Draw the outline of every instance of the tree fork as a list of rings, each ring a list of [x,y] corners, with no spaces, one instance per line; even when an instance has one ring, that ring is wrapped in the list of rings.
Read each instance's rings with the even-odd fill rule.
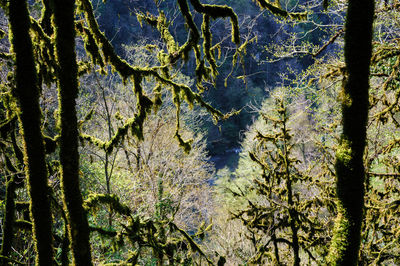
[[[343,81],[342,98],[342,121],[343,129],[336,155],[336,184],[338,203],[338,214],[335,224],[334,233],[328,257],[329,262],[334,265],[357,265],[360,246],[361,232],[361,226],[363,217],[365,172],[363,158],[366,142],[366,126],[368,118],[369,69],[372,50],[372,29],[374,10],[374,0],[349,0],[345,29],[345,44],[344,51],[346,67],[346,73]]]
[[[61,132],[60,141],[61,181],[63,196],[63,200],[66,211],[73,261],[73,265],[92,265],[89,238],[90,233],[86,213],[83,208],[83,202],[79,184],[79,170],[78,133],[76,109],[76,100],[78,92],[78,71],[75,49],[75,36],[74,19],[75,1],[53,0],[54,16],[53,22],[55,32],[56,50],[56,57],[58,68],[57,74],[58,78],[60,117],[60,128]]]
[[[18,115],[21,126],[24,146],[24,156],[25,170],[28,182],[28,189],[31,200],[30,209],[30,213],[33,224],[33,231],[34,243],[36,254],[36,265],[53,265],[52,224],[48,188],[47,169],[45,159],[45,152],[44,143],[41,130],[41,112],[39,104],[39,90],[33,52],[32,41],[29,34],[30,22],[30,18],[26,0],[15,0],[9,2],[10,42],[15,55],[16,75],[16,81],[15,94],[19,104],[19,111]]]

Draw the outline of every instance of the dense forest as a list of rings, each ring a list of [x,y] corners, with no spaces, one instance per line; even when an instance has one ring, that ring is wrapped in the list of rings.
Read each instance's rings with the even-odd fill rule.
[[[400,265],[400,1],[396,0],[101,0],[0,0],[0,212],[1,236],[0,265],[338,265]]]

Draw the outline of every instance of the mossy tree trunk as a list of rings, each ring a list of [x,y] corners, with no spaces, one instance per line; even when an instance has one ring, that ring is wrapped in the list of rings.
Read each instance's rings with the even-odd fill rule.
[[[342,122],[343,130],[336,155],[336,174],[337,180],[338,214],[335,224],[334,234],[330,248],[329,260],[332,265],[357,265],[360,243],[361,226],[363,217],[365,172],[363,158],[366,142],[366,125],[368,117],[369,68],[372,50],[372,29],[374,10],[374,0],[349,0],[345,29],[345,55],[346,71],[343,84],[342,99]]]
[[[7,148],[0,144],[0,151],[3,155],[5,172],[4,170],[6,182],[5,187],[6,191],[5,198],[5,207],[3,220],[2,227],[2,236],[1,249],[0,253],[2,257],[0,260],[0,265],[6,264],[4,257],[8,257],[11,251],[13,236],[14,238],[15,207],[16,206],[15,199],[15,192],[17,188],[16,182],[18,171],[14,166],[9,158],[11,155]],[[11,135],[13,143],[15,139],[15,127],[14,125],[15,121],[12,117],[7,123],[3,124],[1,130],[4,130],[0,135],[5,136],[4,138],[6,139],[8,134]],[[0,177],[3,178],[3,177],[0,173]]]
[[[58,74],[59,101],[61,134],[60,139],[60,152],[62,187],[64,204],[66,209],[73,260],[74,265],[92,265],[91,258],[91,251],[89,241],[89,228],[86,214],[83,208],[83,201],[80,190],[79,183],[79,170],[78,133],[76,109],[76,104],[75,100],[78,94],[77,65],[75,49],[75,39],[74,16],[75,1],[53,0],[54,14],[54,23],[56,43],[56,54],[57,62],[59,67]]]
[[[24,146],[24,158],[25,170],[28,182],[28,189],[31,200],[30,207],[30,213],[33,224],[33,233],[36,256],[36,265],[53,265],[52,229],[52,223],[48,188],[47,169],[45,159],[45,151],[43,138],[41,130],[41,112],[39,104],[39,90],[35,65],[33,54],[32,41],[29,34],[30,22],[30,18],[26,0],[15,0],[9,2],[10,40],[15,57],[15,67],[16,83],[15,92],[19,105],[19,117]]]
[[[14,231],[15,211],[15,193],[16,187],[14,177],[10,178],[7,178],[6,186],[5,213],[4,212],[2,243],[1,250],[0,254],[5,257],[8,257],[11,251],[13,236]],[[0,258],[0,264],[6,264],[4,260]]]

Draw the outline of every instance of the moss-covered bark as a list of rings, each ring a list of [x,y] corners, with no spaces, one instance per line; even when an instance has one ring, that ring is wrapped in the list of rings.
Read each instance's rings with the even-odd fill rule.
[[[2,238],[1,249],[0,253],[2,257],[0,257],[0,265],[6,264],[6,260],[4,258],[9,256],[11,249],[13,237],[14,230],[15,214],[16,209],[15,196],[15,191],[17,187],[15,182],[17,170],[16,169],[10,160],[6,150],[1,144],[0,146],[0,150],[3,155],[5,163],[6,176],[5,197],[5,208],[4,217],[2,225]],[[15,123],[14,118],[7,121],[1,125],[2,134],[6,139],[8,134],[14,135],[14,126],[11,125]]]
[[[363,217],[365,169],[363,163],[363,157],[366,141],[366,126],[368,115],[369,70],[372,46],[372,28],[374,9],[374,0],[349,0],[345,30],[345,55],[346,71],[343,85],[342,98],[342,120],[343,130],[336,156],[336,165],[335,163],[337,181],[338,215],[336,221],[333,239],[330,247],[329,260],[332,265],[357,265],[360,242],[361,225]]]
[[[11,249],[12,242],[13,236],[13,230],[15,218],[15,190],[16,186],[15,185],[14,178],[10,178],[6,184],[6,194],[5,211],[3,225],[3,236],[1,250],[0,254],[5,257],[9,256]],[[5,260],[4,262],[3,259],[0,259],[0,264],[5,264]]]
[[[28,181],[28,188],[31,199],[30,210],[31,217],[33,224],[33,232],[36,254],[36,265],[53,265],[53,256],[50,203],[48,196],[47,171],[45,159],[45,154],[44,143],[41,130],[41,112],[39,104],[39,90],[32,48],[32,41],[29,34],[30,18],[26,1],[21,0],[9,1],[10,40],[15,57],[16,73],[16,81],[15,94],[18,100],[19,106],[19,118],[21,126],[24,145],[24,161],[26,174]]]
[[[77,96],[78,90],[77,70],[78,70],[75,51],[75,39],[74,16],[75,1],[53,0],[54,16],[54,23],[56,47],[56,56],[58,68],[58,79],[59,97],[60,119],[59,123],[61,132],[60,139],[61,182],[63,194],[63,199],[67,216],[73,261],[74,265],[92,265],[91,258],[91,251],[89,241],[89,229],[86,214],[82,206],[83,202],[79,186],[79,164],[78,141],[78,132],[75,100]]]

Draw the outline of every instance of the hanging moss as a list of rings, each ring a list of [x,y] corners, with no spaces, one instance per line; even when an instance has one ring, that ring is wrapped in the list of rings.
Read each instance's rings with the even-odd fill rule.
[[[169,23],[162,11],[157,17],[141,13],[137,15],[139,22],[144,21],[158,30],[167,48],[167,54],[163,50],[157,55],[161,66],[148,68],[133,67],[116,54],[111,44],[100,30],[97,22],[93,14],[92,4],[87,0],[79,0],[78,5],[78,10],[84,13],[88,28],[77,25],[79,31],[87,35],[86,42],[90,43],[87,48],[91,54],[96,53],[96,57],[102,57],[105,63],[110,64],[114,70],[118,72],[124,81],[132,79],[134,84],[133,90],[137,98],[137,115],[127,120],[123,126],[119,128],[112,138],[106,142],[85,134],[81,134],[81,139],[86,140],[110,153],[116,145],[120,143],[128,133],[128,129],[139,139],[143,139],[143,124],[152,107],[157,111],[161,103],[161,86],[165,86],[172,92],[176,109],[180,110],[180,101],[184,100],[192,107],[196,103],[205,108],[213,117],[215,121],[229,117],[236,112],[225,115],[211,106],[202,99],[201,95],[196,93],[188,86],[175,83],[169,75],[168,68],[180,58],[187,60],[189,51],[194,50],[196,61],[196,74],[197,78],[196,85],[199,90],[203,90],[201,83],[203,79],[208,80],[218,74],[210,30],[210,18],[229,17],[232,25],[232,41],[239,46],[240,42],[237,16],[230,7],[218,5],[204,5],[197,1],[190,1],[196,10],[204,15],[202,30],[204,40],[203,45],[204,55],[210,66],[205,65],[205,60],[201,58],[201,53],[199,44],[200,34],[191,14],[186,0],[178,0],[179,7],[189,29],[188,39],[180,48],[169,30]],[[141,86],[142,78],[153,77],[157,83],[153,102],[145,95]],[[178,122],[175,136],[187,152],[191,141],[184,141],[179,133],[179,124]]]
[[[105,65],[104,60],[100,53],[98,45],[97,45],[93,35],[87,27],[84,27],[83,23],[77,23],[76,26],[77,31],[82,37],[84,42],[84,46],[85,50],[90,56],[94,65],[99,65],[103,69]]]
[[[216,62],[214,54],[211,48],[212,41],[212,37],[210,29],[210,16],[206,13],[203,17],[202,32],[204,40],[203,44],[203,48],[206,57],[211,66],[212,74],[215,78],[218,74]]]
[[[137,14],[138,18],[141,17],[146,20],[147,23],[152,26],[157,28],[161,35],[161,37],[166,45],[169,54],[172,55],[176,53],[178,49],[178,46],[174,38],[170,32],[169,31],[169,24],[163,12],[160,12],[159,16],[157,18],[153,16],[145,16],[142,14]]]
[[[55,70],[56,68],[54,56],[54,49],[52,44],[52,40],[42,27],[40,23],[31,17],[31,32],[33,33],[34,41],[34,48],[36,60],[36,64],[38,69],[39,84],[45,83],[49,88],[54,81],[55,83]]]
[[[246,73],[246,71],[244,67],[245,66],[243,56],[243,54],[246,54],[246,49],[249,44],[257,41],[257,36],[254,37],[250,39],[246,39],[236,50],[233,56],[232,61],[232,67],[230,72],[226,77],[224,81],[224,84],[226,88],[227,86],[227,81],[234,71],[234,68],[237,63],[239,58],[240,58],[240,62],[243,68],[243,73]],[[242,76],[237,77],[238,79],[242,78],[245,83],[245,74]]]
[[[161,93],[162,86],[159,84],[158,84],[153,88],[154,97],[153,101],[154,105],[153,104],[154,113],[157,113],[162,104],[162,91]]]
[[[100,30],[97,22],[94,16],[93,8],[91,3],[87,0],[77,1],[78,5],[78,8],[84,12],[89,28],[90,32],[95,40],[98,47],[100,47],[104,58],[105,62],[109,63],[121,76],[123,80],[127,80],[130,76],[134,75],[134,69],[124,60],[119,57],[115,52],[111,44],[105,36]]]
[[[238,20],[237,15],[236,15],[231,7],[224,5],[215,5],[201,4],[199,0],[190,0],[191,3],[196,11],[208,15],[214,19],[222,17],[222,18],[229,17],[231,21],[232,29],[232,42],[239,46],[240,43]]]

